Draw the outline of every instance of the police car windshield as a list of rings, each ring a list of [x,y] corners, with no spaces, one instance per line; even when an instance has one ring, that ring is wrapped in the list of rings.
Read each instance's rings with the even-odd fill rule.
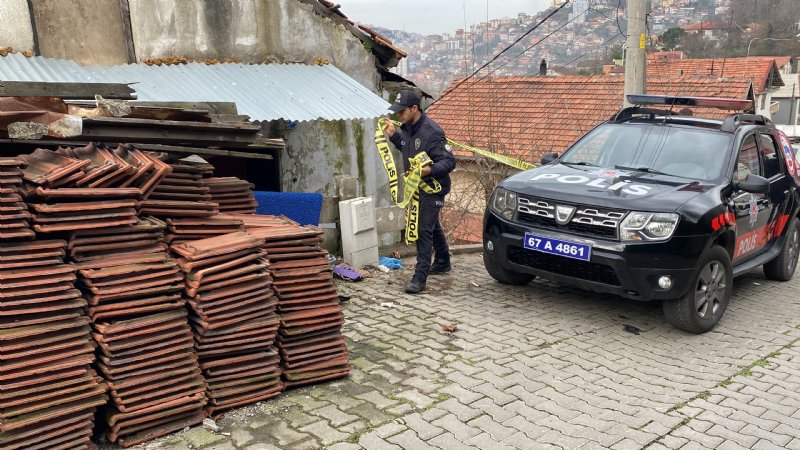
[[[652,124],[628,124],[604,124],[594,129],[575,144],[562,156],[561,163],[571,165],[594,165],[610,169],[618,167],[636,168],[643,172],[658,175],[663,175],[707,181],[719,178],[728,156],[732,135],[716,131],[688,126],[668,126]]]

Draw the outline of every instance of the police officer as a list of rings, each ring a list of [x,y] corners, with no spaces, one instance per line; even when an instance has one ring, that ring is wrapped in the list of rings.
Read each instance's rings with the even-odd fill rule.
[[[385,131],[393,145],[402,152],[405,170],[409,170],[410,164],[409,160],[424,150],[433,162],[422,169],[422,180],[432,185],[432,179],[436,179],[441,184],[441,191],[435,194],[428,194],[420,190],[420,205],[417,247],[417,261],[413,278],[405,287],[405,292],[417,294],[426,288],[427,275],[450,272],[451,268],[448,246],[439,219],[439,214],[444,204],[444,197],[450,191],[451,183],[449,174],[455,167],[456,162],[447,143],[443,129],[420,109],[420,97],[411,90],[402,90],[398,95],[395,102],[389,109],[397,114],[402,125],[398,131],[389,119],[384,119]],[[431,265],[431,250],[435,251],[435,259]]]

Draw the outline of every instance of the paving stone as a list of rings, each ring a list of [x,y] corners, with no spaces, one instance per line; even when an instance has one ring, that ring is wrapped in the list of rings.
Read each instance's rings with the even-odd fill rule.
[[[501,441],[517,432],[515,428],[503,425],[495,421],[488,415],[482,415],[466,423],[470,426],[478,429],[486,433],[488,433],[491,438],[496,441]]]
[[[243,449],[248,450],[280,450],[280,448],[276,446],[270,444],[262,443],[258,443],[247,446]]]
[[[402,450],[402,447],[399,446],[386,441],[375,433],[368,433],[361,436],[358,442],[365,450]]]
[[[481,449],[502,450],[514,450],[515,447],[508,445],[503,444],[495,440],[491,437],[489,433],[482,433],[469,439],[464,443],[468,445],[474,446]]]
[[[231,430],[231,438],[233,442],[237,447],[246,445],[251,442],[254,438],[251,432],[244,428],[236,427]]]
[[[237,450],[235,446],[231,443],[229,442],[225,442],[225,443],[214,445],[210,447],[205,447],[204,450]]]
[[[411,403],[417,408],[423,409],[429,406],[434,403],[434,399],[423,394],[418,391],[411,389],[412,390],[407,390],[397,393],[396,397],[406,400]]]
[[[484,413],[478,409],[463,404],[453,397],[437,404],[438,407],[456,415],[459,420],[466,422]]]
[[[351,414],[345,413],[332,404],[323,408],[312,410],[311,414],[327,419],[333,426],[341,426],[359,419],[359,416]]]
[[[398,400],[391,399],[383,395],[381,392],[375,390],[362,394],[357,395],[357,398],[362,399],[371,403],[377,407],[377,408],[384,409],[394,405],[398,403]]]
[[[318,441],[325,445],[347,439],[350,435],[338,431],[329,425],[326,421],[322,420],[300,428],[300,431],[311,434],[316,437]]]
[[[386,422],[393,419],[395,417],[390,413],[391,409],[381,409],[376,407],[369,403],[365,403],[364,405],[350,411],[351,413],[364,420],[371,426],[375,426]],[[404,406],[403,404],[399,404],[396,406]]]
[[[469,445],[467,445],[464,441],[460,440],[450,433],[444,433],[428,441],[428,443],[444,450],[459,449],[464,449],[466,450],[473,449],[477,450],[479,448]]]
[[[463,441],[470,437],[475,436],[481,432],[477,429],[466,424],[453,414],[449,414],[433,421],[432,425],[443,428],[453,434],[459,441]]]
[[[201,427],[194,427],[183,434],[183,439],[195,448],[199,448],[221,442],[226,440],[226,436],[219,435],[211,432]]]
[[[341,442],[343,443],[338,443],[327,447],[327,450],[361,450],[364,448],[360,445],[351,443]]]
[[[373,431],[378,437],[382,438],[386,438],[395,434],[397,434],[408,429],[407,425],[399,423],[398,421],[393,421],[380,426]]]
[[[388,441],[398,445],[404,449],[434,450],[437,448],[427,444],[424,440],[419,438],[415,432],[411,430],[406,431],[388,438]]]
[[[410,429],[414,431],[419,438],[426,441],[444,432],[444,429],[434,426],[419,413],[414,413],[404,417],[401,419]]]
[[[440,391],[449,395],[453,397],[458,400],[461,404],[467,405],[484,397],[484,395],[480,393],[475,392],[453,384],[440,389]]]
[[[259,434],[261,434],[269,436],[276,440],[278,445],[282,447],[305,440],[309,438],[308,434],[298,432],[292,429],[285,421],[281,420],[265,426],[257,430]]]

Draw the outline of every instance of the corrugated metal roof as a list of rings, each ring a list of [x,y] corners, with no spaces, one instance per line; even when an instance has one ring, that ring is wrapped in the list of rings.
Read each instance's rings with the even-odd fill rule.
[[[235,102],[239,113],[249,115],[252,120],[267,121],[283,118],[290,121],[369,119],[387,114],[389,103],[332,65],[274,64],[249,65],[243,64],[225,64],[209,65],[200,63],[154,66],[139,64],[112,66],[81,66],[73,61],[36,57],[28,58],[18,53],[12,53],[5,57],[0,57],[0,80],[14,81],[132,83],[139,101]]]

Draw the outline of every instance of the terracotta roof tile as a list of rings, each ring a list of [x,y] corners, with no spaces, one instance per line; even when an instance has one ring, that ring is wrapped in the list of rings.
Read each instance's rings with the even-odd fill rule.
[[[540,155],[547,151],[562,151],[597,124],[607,119],[622,106],[624,87],[623,77],[594,76],[590,77],[564,76],[565,77],[496,78],[464,83],[453,90],[459,80],[455,82],[441,98],[429,108],[428,114],[444,128],[448,139],[511,156],[529,162],[538,162]],[[658,94],[745,99],[750,91],[750,82],[744,79],[722,80],[715,77],[675,77],[663,80],[651,79],[648,83],[648,94]],[[712,109],[694,111],[697,116],[724,118],[728,112]],[[455,151],[462,156],[472,156],[471,152]]]
[[[662,78],[672,78],[682,76],[712,76],[728,78],[740,78],[752,80],[756,94],[761,94],[769,87],[775,87],[784,86],[774,57],[752,56],[739,58],[714,58],[667,60],[649,60],[647,66],[648,80],[657,81]]]

